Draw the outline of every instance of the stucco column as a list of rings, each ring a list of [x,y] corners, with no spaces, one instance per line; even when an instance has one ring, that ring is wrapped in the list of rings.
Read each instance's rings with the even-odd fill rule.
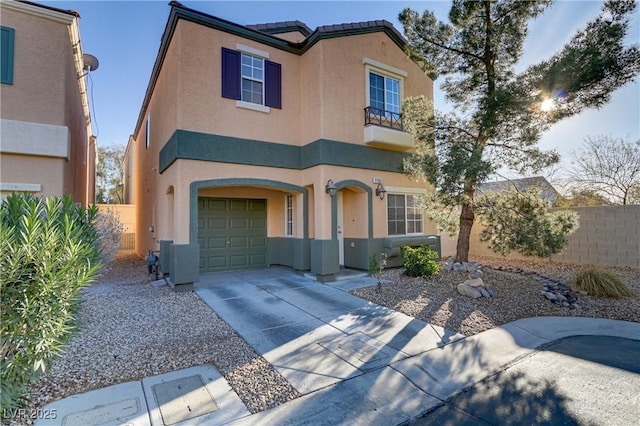
[[[338,242],[337,239],[332,239],[332,197],[326,193],[325,189],[328,179],[324,179],[321,175],[320,182],[316,183],[314,193],[314,215],[315,237],[311,242],[310,253],[311,251],[311,272],[317,274],[319,281],[331,281],[335,278],[333,275],[339,271]]]

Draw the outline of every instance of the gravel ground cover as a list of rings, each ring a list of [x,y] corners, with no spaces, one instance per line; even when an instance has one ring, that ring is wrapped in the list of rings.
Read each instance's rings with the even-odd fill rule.
[[[297,392],[265,359],[260,356],[229,326],[214,314],[195,293],[176,293],[166,286],[153,287],[145,269],[145,262],[134,254],[126,254],[119,257],[96,283],[82,291],[83,306],[80,317],[80,331],[71,341],[62,357],[55,360],[51,368],[30,389],[28,411],[35,410],[55,400],[111,385],[208,363],[213,364],[224,376],[251,412],[259,412],[300,396]],[[8,424],[31,424],[32,420],[25,418],[14,418],[4,422]]]
[[[405,276],[402,268],[383,271],[382,280],[388,280],[386,284],[354,290],[352,294],[394,309],[421,320],[470,336],[506,323],[523,318],[541,316],[573,316],[601,318],[640,322],[640,298],[608,299],[598,298],[587,295],[580,295],[575,310],[553,304],[541,294],[542,284],[531,271],[566,284],[583,266],[544,261],[509,260],[494,258],[477,258],[473,259],[483,265],[483,279],[485,283],[494,285],[498,290],[498,297],[473,299],[459,294],[456,287],[468,278],[466,273],[447,271],[442,267],[439,275],[429,280]],[[640,268],[624,267],[603,267],[617,274],[636,295],[640,295]]]

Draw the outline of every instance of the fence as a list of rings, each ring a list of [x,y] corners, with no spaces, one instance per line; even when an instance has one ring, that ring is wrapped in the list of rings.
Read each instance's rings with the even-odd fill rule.
[[[571,236],[568,244],[561,254],[551,256],[551,260],[560,262],[582,264],[594,264],[606,266],[614,266],[618,265],[640,267],[640,205],[630,206],[611,206],[579,207],[570,209],[580,214],[580,228]],[[487,245],[481,242],[479,237],[482,230],[481,226],[476,223],[472,231],[470,246],[470,257],[479,256],[500,256],[488,249]],[[443,236],[443,256],[450,256],[455,254],[455,238]],[[507,257],[514,259],[524,259],[521,255],[513,253]]]
[[[120,244],[119,249],[120,251],[129,250],[135,250],[135,205],[127,204],[99,204],[98,208],[103,211],[110,210],[118,216],[123,227],[123,232],[120,237]]]

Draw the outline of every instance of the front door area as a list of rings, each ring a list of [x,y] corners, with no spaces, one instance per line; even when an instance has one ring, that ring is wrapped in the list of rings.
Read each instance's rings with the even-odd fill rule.
[[[265,199],[230,199],[198,197],[198,242],[200,246],[200,273],[239,269],[266,267],[267,259],[267,204]]]

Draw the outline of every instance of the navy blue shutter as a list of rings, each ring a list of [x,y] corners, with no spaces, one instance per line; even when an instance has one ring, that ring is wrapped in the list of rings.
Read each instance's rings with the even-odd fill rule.
[[[241,56],[240,52],[222,47],[222,97],[240,100],[241,98]]]
[[[281,65],[267,60],[265,60],[265,106],[281,109],[282,107],[282,98],[281,94],[282,90],[281,77]]]

